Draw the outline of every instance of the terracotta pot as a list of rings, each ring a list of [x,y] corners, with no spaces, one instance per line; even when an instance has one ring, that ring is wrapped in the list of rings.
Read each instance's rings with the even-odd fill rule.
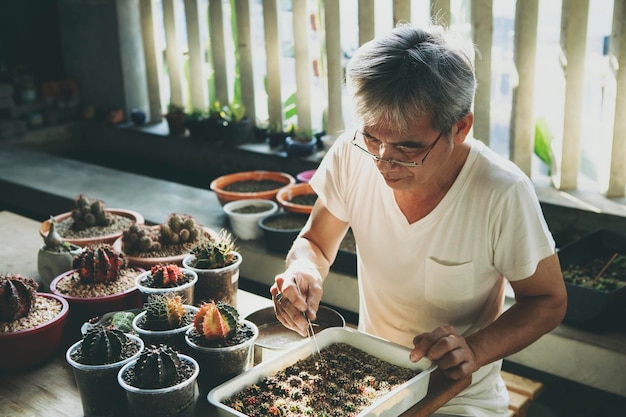
[[[128,410],[132,416],[139,417],[151,417],[155,416],[166,417],[191,417],[195,415],[194,413],[196,401],[196,382],[200,371],[200,367],[197,361],[193,358],[183,354],[178,354],[179,358],[182,362],[186,362],[195,369],[192,375],[186,380],[176,385],[169,387],[154,389],[146,389],[134,387],[125,381],[125,374],[136,365],[136,359],[122,367],[118,373],[118,384],[125,391],[128,404]]]
[[[75,379],[81,398],[84,416],[108,416],[113,417],[126,415],[127,403],[125,392],[117,382],[117,374],[124,365],[138,358],[144,347],[143,341],[137,336],[125,334],[137,343],[137,352],[128,358],[111,364],[93,365],[82,364],[72,359],[72,354],[82,345],[82,339],[69,347],[66,353],[66,361],[72,366]]]
[[[30,368],[46,362],[52,358],[57,352],[62,343],[63,337],[63,331],[66,324],[69,311],[69,305],[67,301],[57,295],[45,293],[36,293],[36,297],[43,297],[56,300],[62,305],[61,312],[54,318],[48,322],[29,329],[8,333],[0,333],[0,369],[13,370],[20,370]]]
[[[193,342],[190,336],[196,330],[192,327],[186,331],[185,337],[185,341],[190,348],[190,356],[194,357],[200,365],[200,374],[198,380],[200,395],[205,396],[213,388],[222,383],[248,370],[254,366],[254,346],[259,334],[259,329],[255,324],[248,320],[242,320],[242,324],[252,331],[252,336],[244,342],[235,346],[221,347],[207,347],[201,346]]]
[[[180,352],[187,351],[188,347],[185,342],[184,337],[186,332],[193,324],[193,319],[200,308],[190,305],[184,305],[185,314],[191,316],[189,324],[178,328],[166,330],[149,330],[144,328],[142,323],[145,319],[146,314],[145,310],[135,316],[132,322],[132,328],[144,342],[146,346],[154,345],[165,344]]]
[[[278,202],[285,211],[308,214],[312,212],[313,205],[303,204],[299,204],[292,201],[295,197],[300,197],[302,198],[308,196],[313,201],[317,196],[311,185],[307,183],[297,183],[283,188],[278,192],[276,198]]]
[[[224,188],[234,183],[244,181],[262,181],[266,180],[275,181],[282,183],[286,186],[295,183],[295,178],[287,173],[272,171],[246,171],[225,175],[217,178],[210,183],[210,189],[216,193],[219,202],[223,205],[230,201],[246,199],[263,199],[274,200],[278,191],[281,187],[277,187],[273,189],[264,191],[238,192],[224,190]]]
[[[80,326],[84,322],[112,311],[120,311],[138,308],[142,308],[143,304],[141,298],[141,294],[136,286],[120,293],[98,297],[77,297],[64,294],[57,289],[57,283],[69,275],[73,274],[77,269],[73,269],[60,275],[53,280],[50,285],[50,291],[54,294],[63,298],[70,304],[70,323],[74,326]]]
[[[102,243],[113,244],[116,240],[122,236],[122,230],[108,235],[90,238],[80,238],[64,239],[65,241],[82,247],[98,243]],[[106,209],[106,212],[117,215],[129,218],[140,224],[144,224],[145,220],[142,214],[135,211],[120,209]],[[40,229],[40,235],[45,238],[50,228],[50,220],[42,222]],[[54,219],[57,224],[71,217],[71,212],[68,212],[55,216]]]
[[[277,212],[279,208],[277,203],[271,200],[259,199],[251,199],[247,200],[237,200],[226,203],[223,208],[229,219],[230,225],[233,232],[240,240],[253,240],[263,237],[263,232],[258,225],[258,221],[263,218]]]
[[[150,287],[144,284],[151,275],[151,271],[147,270],[136,277],[136,284],[141,294],[142,302],[146,303],[152,295],[161,294],[171,294],[180,296],[182,300],[183,304],[193,304],[194,298],[194,289],[198,280],[198,276],[195,271],[187,268],[181,268],[182,274],[190,277],[190,281],[184,284],[177,286],[164,288]]]
[[[201,269],[190,266],[196,256],[189,254],[183,261],[183,266],[194,271],[199,276],[194,291],[194,305],[200,305],[201,302],[213,300],[216,302],[223,301],[233,306],[237,306],[237,296],[240,266],[242,261],[242,256],[238,252],[234,252],[237,258],[236,262],[226,267],[213,269]]]

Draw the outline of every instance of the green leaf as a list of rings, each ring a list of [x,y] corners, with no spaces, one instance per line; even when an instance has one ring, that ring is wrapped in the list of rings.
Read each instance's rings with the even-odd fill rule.
[[[535,125],[534,152],[541,161],[543,161],[550,169],[552,166],[552,159],[551,142],[552,138],[547,121],[543,118],[538,118]]]

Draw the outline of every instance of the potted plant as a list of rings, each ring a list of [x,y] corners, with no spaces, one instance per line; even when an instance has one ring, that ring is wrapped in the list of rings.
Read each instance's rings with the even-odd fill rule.
[[[292,124],[288,131],[288,135],[285,139],[285,145],[287,154],[289,157],[302,156],[307,156],[312,155],[317,145],[317,138],[313,135],[312,131],[306,131],[300,130]]]
[[[248,320],[240,320],[238,311],[232,305],[221,302],[202,303],[194,319],[194,325],[185,333],[185,341],[191,349],[190,355],[198,361],[201,369],[198,381],[201,394],[204,395],[214,387],[251,368],[254,360],[254,345],[259,333],[257,326]]]
[[[252,124],[250,119],[246,115],[246,109],[244,105],[236,101],[229,104],[221,106],[219,116],[222,122],[219,132],[223,144],[228,147],[232,147],[249,142],[252,136]],[[219,107],[219,101],[212,106]]]
[[[286,211],[282,211],[259,220],[259,226],[263,231],[265,246],[269,251],[281,254],[286,255],[298,235],[305,224],[309,216],[306,214]]]
[[[180,296],[169,294],[153,295],[145,305],[143,311],[136,315],[132,322],[132,328],[142,339],[146,346],[164,344],[171,346],[179,351],[183,351],[186,347],[184,340],[184,335],[187,329],[192,325],[194,317],[198,310],[195,306],[184,304]]]
[[[53,216],[50,216],[50,227],[48,232],[43,239],[45,243],[39,248],[37,259],[37,266],[40,279],[42,283],[42,290],[49,291],[50,282],[61,273],[71,269],[74,256],[78,255],[83,249],[79,246],[63,240],[56,230],[56,222]]]
[[[299,213],[310,214],[317,199],[317,195],[309,183],[296,183],[283,188],[278,192],[276,198],[278,202],[285,211]]]
[[[170,135],[181,135],[185,134],[186,130],[185,121],[185,112],[183,107],[172,103],[170,103],[167,108],[167,112],[164,116],[167,122],[169,130]]]
[[[118,416],[126,414],[127,406],[126,395],[118,383],[117,376],[120,369],[126,364],[139,356],[144,346],[143,341],[138,337],[111,327],[97,326],[88,330],[82,339],[70,346],[66,352],[66,361],[72,366],[75,379],[81,399],[84,416]]]
[[[242,256],[237,250],[232,235],[223,228],[216,237],[208,242],[199,245],[193,248],[190,254],[183,259],[183,266],[196,272],[198,279],[194,292],[194,305],[210,300],[221,301],[234,305],[237,303],[237,297],[239,274],[239,270],[242,260]]]
[[[143,216],[137,212],[130,210],[106,208],[105,203],[99,199],[91,199],[83,194],[75,196],[73,209],[69,212],[63,213],[43,222],[40,229],[40,234],[45,238],[51,227],[52,221],[56,222],[55,229],[63,240],[82,247],[99,243],[113,244],[122,234],[123,230],[133,224],[143,224],[145,220]]]
[[[275,200],[276,194],[281,188],[296,182],[294,177],[287,173],[275,171],[269,171],[257,170],[255,171],[246,171],[229,174],[221,176],[213,180],[210,184],[210,189],[215,192],[219,202],[223,205],[230,201],[246,199],[260,199]]]
[[[170,347],[165,345],[145,347],[138,358],[123,366],[117,377],[118,383],[125,391],[128,403],[128,409],[131,415],[150,417],[156,416],[169,417],[193,417],[195,408],[197,380],[200,368],[197,362],[194,358],[177,352]]]
[[[151,226],[134,224],[124,230],[121,237],[121,249],[128,261],[129,265],[147,269],[158,264],[174,264],[181,265],[184,257],[188,255],[193,247],[209,240],[218,233],[211,229],[198,224],[193,216],[176,213],[171,213],[163,224]]]
[[[50,292],[66,299],[71,306],[70,319],[73,323],[78,324],[111,311],[120,311],[135,308],[142,308],[141,296],[135,284],[136,278],[143,270],[128,267],[123,254],[110,245],[96,245],[86,247],[83,252],[74,258],[72,269],[61,274],[50,283]]]
[[[184,123],[186,127],[187,127],[192,138],[203,138],[207,137],[208,133],[208,124],[211,122],[208,115],[205,111],[195,109],[189,113],[185,112]]]
[[[66,300],[56,295],[37,292],[38,284],[34,279],[16,274],[0,275],[0,369],[15,370],[20,370],[40,365],[53,357],[62,343],[63,332],[69,311],[69,306]]]
[[[194,296],[194,287],[198,280],[197,274],[192,270],[186,268],[182,268],[175,264],[157,264],[150,269],[140,274],[136,279],[136,284],[142,296],[142,302],[147,303],[151,297],[161,294],[171,294],[180,296],[184,304],[193,304]]]
[[[251,240],[260,238],[264,234],[258,225],[258,221],[262,218],[277,212],[279,208],[277,203],[271,200],[261,199],[249,199],[245,200],[237,200],[227,203],[222,207],[228,217],[231,228],[233,232],[239,239],[246,240]]]

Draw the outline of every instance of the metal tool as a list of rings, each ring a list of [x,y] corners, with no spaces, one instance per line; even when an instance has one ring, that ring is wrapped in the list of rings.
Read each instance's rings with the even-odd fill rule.
[[[320,362],[324,362],[324,360],[321,354],[314,330],[313,325],[311,321],[308,317],[306,313],[307,312],[302,312],[302,313],[304,317],[307,321],[309,326],[307,332],[308,337],[313,341],[317,355],[319,356]],[[294,283],[295,281],[297,291],[299,296],[302,296],[302,294],[297,281],[294,276]]]

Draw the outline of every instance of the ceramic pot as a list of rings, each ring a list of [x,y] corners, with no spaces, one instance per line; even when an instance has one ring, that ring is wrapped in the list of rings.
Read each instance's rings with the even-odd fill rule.
[[[79,327],[84,322],[112,311],[120,311],[141,308],[143,304],[141,299],[141,295],[136,286],[116,294],[97,297],[78,297],[65,294],[58,290],[57,286],[59,282],[69,275],[73,274],[77,270],[73,269],[64,273],[54,279],[50,285],[50,291],[55,294],[65,299],[70,304],[70,323]]]
[[[210,189],[216,193],[218,200],[222,206],[231,201],[246,199],[260,199],[275,200],[276,194],[280,188],[295,183],[295,178],[287,173],[272,171],[246,171],[225,175],[217,178],[210,183]],[[281,184],[269,190],[255,190],[251,187],[248,191],[231,191],[224,188],[239,182],[245,182],[274,181]]]
[[[42,245],[38,251],[37,262],[38,273],[42,284],[41,290],[48,292],[51,281],[62,273],[72,269],[73,258],[82,252],[84,248],[70,243],[70,250],[57,252],[45,249],[47,245]]]
[[[251,142],[253,132],[252,131],[252,124],[250,118],[245,118],[237,122],[224,122],[220,127],[219,132],[223,145],[227,147],[235,147],[241,144]]]
[[[61,310],[59,314],[51,320],[45,323],[32,328],[15,332],[5,333],[0,333],[0,369],[7,370],[21,370],[40,365],[51,359],[57,352],[62,343],[64,327],[66,324],[69,311],[69,305],[67,301],[61,297],[53,294],[41,293],[36,293],[36,297],[42,297],[56,301],[62,305]]]
[[[280,212],[264,218],[259,221],[259,227],[263,230],[266,249],[271,252],[274,252],[282,255],[286,255],[295,240],[302,229],[308,218],[307,214],[287,212]]]
[[[259,220],[269,215],[276,213],[279,208],[277,203],[271,200],[254,199],[248,200],[238,200],[227,203],[222,207],[224,211],[228,216],[231,228],[236,236],[242,240],[253,240],[263,237],[263,232],[258,225]]]
[[[116,240],[122,236],[123,231],[112,233],[105,235],[96,237],[84,238],[68,238],[63,240],[76,245],[82,247],[99,243],[113,244]],[[135,211],[120,209],[106,209],[106,212],[111,214],[125,217],[130,219],[139,224],[143,224],[145,221],[144,216]],[[40,235],[45,238],[50,228],[50,220],[42,222],[40,229]],[[54,220],[57,225],[63,221],[71,217],[71,212],[66,212],[54,217]]]
[[[190,355],[196,359],[200,365],[200,374],[198,378],[199,391],[202,396],[206,395],[211,389],[224,382],[246,371],[254,366],[254,346],[259,334],[259,329],[255,324],[247,320],[242,320],[242,325],[246,327],[251,334],[250,338],[237,345],[224,347],[204,347],[193,342],[191,335],[196,332],[193,327],[187,330],[185,337],[185,341],[190,348]]]
[[[317,170],[314,169],[301,172],[296,175],[296,179],[300,182],[304,183],[308,183]]]
[[[143,323],[147,312],[143,311],[135,316],[132,322],[132,328],[144,342],[146,346],[154,345],[165,344],[180,352],[186,351],[188,346],[186,344],[184,338],[186,332],[193,324],[193,319],[200,308],[190,305],[184,305],[185,312],[186,316],[190,316],[189,324],[175,329],[165,330],[148,330],[143,327]]]
[[[200,369],[198,362],[193,358],[183,354],[178,354],[180,360],[188,363],[194,370],[193,374],[186,380],[176,385],[169,387],[154,389],[146,389],[134,387],[125,381],[125,376],[136,364],[136,359],[124,365],[118,373],[117,380],[119,385],[125,392],[128,404],[128,410],[131,415],[137,417],[152,417],[156,416],[165,417],[190,417],[194,416],[194,412],[196,400],[196,392],[197,380]]]
[[[280,205],[285,211],[299,213],[310,214],[313,208],[313,204],[317,198],[317,195],[310,184],[306,183],[298,183],[282,188],[277,194],[276,199]]]
[[[194,305],[199,305],[203,302],[212,300],[216,302],[221,301],[225,302],[233,306],[237,306],[237,296],[240,266],[242,261],[241,253],[235,252],[236,258],[236,262],[226,267],[213,269],[199,269],[191,266],[192,261],[196,258],[193,254],[189,255],[183,259],[183,266],[188,269],[193,270],[198,276],[198,280],[195,286],[194,293]]]
[[[149,301],[150,296],[158,294],[171,294],[180,296],[182,300],[183,304],[193,304],[194,298],[194,289],[198,279],[196,272],[190,269],[185,268],[181,268],[183,275],[188,277],[191,279],[186,283],[178,286],[165,288],[158,288],[147,286],[146,281],[151,275],[151,271],[147,270],[139,275],[137,277],[135,282],[141,294],[143,304]]]
[[[129,334],[125,335],[136,342],[138,348],[136,353],[130,357],[114,363],[99,365],[88,365],[77,362],[72,358],[72,354],[77,351],[82,343],[82,339],[74,344],[66,351],[66,360],[72,366],[76,382],[81,398],[83,412],[86,417],[95,416],[106,416],[115,417],[127,414],[127,401],[125,392],[118,383],[117,376],[121,368],[128,363],[138,358],[144,347],[143,341],[139,337]]]
[[[307,138],[307,140],[297,140],[290,136],[285,139],[285,144],[288,157],[303,156],[307,156],[312,155],[315,150],[317,146],[317,140],[315,137]]]

